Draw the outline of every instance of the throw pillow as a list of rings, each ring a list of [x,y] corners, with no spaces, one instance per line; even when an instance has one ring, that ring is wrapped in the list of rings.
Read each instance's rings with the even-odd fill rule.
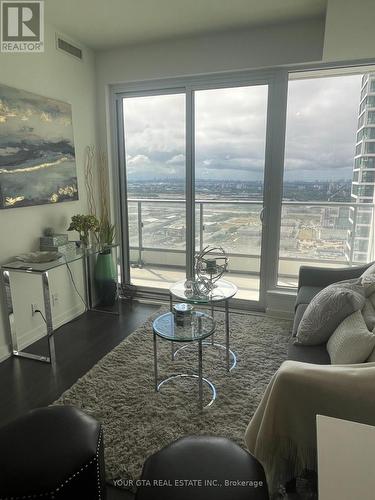
[[[363,286],[366,297],[368,297],[374,293],[375,293],[375,275],[373,274],[368,274],[370,275],[362,276],[361,279],[361,285]]]
[[[361,312],[365,322],[368,330],[372,331],[374,329],[375,325],[375,310],[372,303],[370,299],[366,299],[365,304]]]
[[[361,278],[371,275],[374,275],[375,273],[375,263],[374,263],[369,267],[362,273]]]
[[[375,362],[375,346],[374,348],[370,355],[367,359],[366,362]]]
[[[327,350],[330,356],[332,364],[349,364],[362,363],[369,357],[375,346],[375,334],[369,331],[366,326],[365,322],[360,311],[357,311],[352,314],[343,320],[341,324],[337,327],[327,343]]]
[[[325,288],[314,297],[308,306],[299,325],[294,343],[302,345],[317,345],[326,343],[333,332],[342,321],[348,316],[354,312],[363,308],[365,301],[364,288],[359,284],[342,282],[333,284]]]

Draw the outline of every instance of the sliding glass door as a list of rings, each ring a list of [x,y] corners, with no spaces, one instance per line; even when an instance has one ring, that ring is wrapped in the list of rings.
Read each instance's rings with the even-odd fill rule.
[[[121,94],[121,105],[119,125],[123,160],[121,166],[125,188],[120,189],[126,212],[123,229],[126,235],[129,274],[128,281],[140,291],[165,291],[174,282],[191,275],[195,254],[207,246],[222,247],[229,257],[229,271],[226,278],[236,284],[239,290],[236,299],[250,301],[260,306],[262,297],[262,260],[264,193],[269,84],[265,81],[255,83],[214,88],[187,86],[179,90],[141,91]]]
[[[200,250],[206,246],[222,247],[229,256],[229,274],[227,278],[236,284],[239,290],[237,298],[259,302],[261,258],[263,198],[268,86],[266,85],[237,87],[203,90],[195,92],[195,188],[196,210],[196,251]]]
[[[185,93],[171,93],[154,95],[130,96],[123,99],[123,115],[126,157],[127,201],[130,268],[130,280],[133,285],[150,289],[166,289],[174,282],[184,278],[185,274],[186,232],[185,170]]]

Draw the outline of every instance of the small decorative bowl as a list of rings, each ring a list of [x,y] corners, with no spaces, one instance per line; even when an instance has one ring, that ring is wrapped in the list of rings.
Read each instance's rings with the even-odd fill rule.
[[[32,252],[20,255],[16,257],[16,260],[29,263],[44,263],[54,261],[59,259],[63,255],[59,252],[51,251],[35,251],[37,252]]]
[[[192,317],[193,307],[191,304],[184,303],[174,304],[173,309],[174,319],[177,326],[187,326],[191,325],[192,321]]]

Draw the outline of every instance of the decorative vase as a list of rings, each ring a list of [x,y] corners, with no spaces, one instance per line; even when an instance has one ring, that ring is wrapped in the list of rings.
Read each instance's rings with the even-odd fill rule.
[[[115,303],[117,295],[117,287],[116,270],[111,251],[111,249],[106,249],[98,254],[94,270],[94,277],[97,294],[101,305],[110,306]]]

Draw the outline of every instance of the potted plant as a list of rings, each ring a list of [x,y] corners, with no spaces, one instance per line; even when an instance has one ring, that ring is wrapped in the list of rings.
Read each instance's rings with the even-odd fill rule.
[[[70,225],[67,231],[77,231],[79,234],[80,240],[86,249],[89,245],[89,240],[91,231],[92,232],[96,233],[99,229],[99,222],[97,218],[93,215],[84,215],[79,214],[72,216]]]
[[[115,234],[115,226],[111,224],[107,217],[100,221],[96,235],[100,250],[95,265],[94,275],[97,292],[101,304],[108,306],[113,305],[117,296],[117,283],[116,268],[112,254],[112,245],[114,244]]]

